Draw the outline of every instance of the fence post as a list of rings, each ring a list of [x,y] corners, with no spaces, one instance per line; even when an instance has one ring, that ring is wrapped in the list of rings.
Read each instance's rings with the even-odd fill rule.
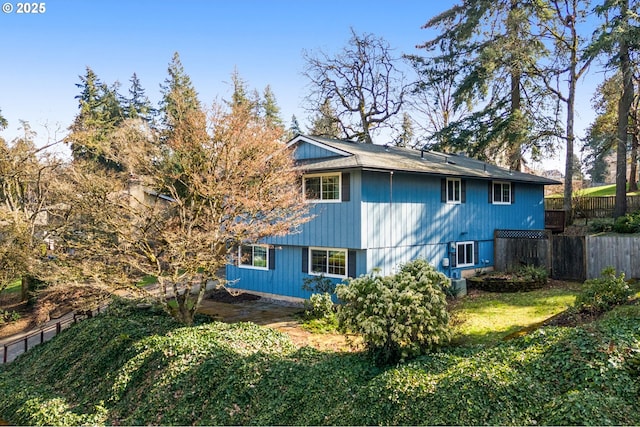
[[[28,336],[24,338],[24,352],[26,353],[28,350]]]
[[[61,322],[57,322],[56,325],[56,335],[60,334],[61,330]]]
[[[8,346],[6,345],[4,345],[3,363],[4,364],[6,364],[8,359]]]

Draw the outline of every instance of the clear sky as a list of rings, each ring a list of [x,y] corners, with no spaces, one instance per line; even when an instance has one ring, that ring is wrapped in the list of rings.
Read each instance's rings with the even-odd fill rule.
[[[430,38],[430,32],[420,28],[428,19],[452,6],[455,0],[323,0],[128,0],[43,0],[45,12],[37,14],[17,14],[18,2],[14,0],[0,0],[4,13],[0,11],[0,39],[2,43],[2,67],[0,73],[0,109],[10,125],[1,135],[8,141],[19,135],[19,119],[26,120],[38,134],[38,142],[43,143],[48,137],[61,139],[76,114],[79,77],[89,65],[102,81],[109,84],[118,81],[122,84],[121,93],[126,94],[131,76],[135,71],[151,101],[156,104],[160,96],[159,87],[167,75],[167,66],[174,52],[179,52],[183,64],[204,104],[210,104],[215,99],[229,99],[232,91],[230,76],[235,68],[250,89],[263,90],[266,85],[271,86],[286,125],[296,115],[305,130],[306,114],[301,106],[309,83],[301,74],[304,63],[301,51],[321,49],[328,53],[337,52],[348,43],[351,27],[359,34],[372,33],[388,41],[397,54],[421,52],[415,46]],[[593,82],[586,82],[590,90],[582,92],[578,122],[588,123],[592,117],[589,106]],[[13,10],[7,14],[8,3]]]

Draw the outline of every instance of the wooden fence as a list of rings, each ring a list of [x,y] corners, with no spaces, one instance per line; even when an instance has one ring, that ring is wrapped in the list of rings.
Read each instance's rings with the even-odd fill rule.
[[[601,196],[599,197],[577,197],[572,200],[572,205],[574,212],[574,217],[579,218],[599,218],[612,217],[615,204],[615,196]],[[564,198],[544,198],[545,210],[563,210]],[[640,209],[640,196],[627,196],[627,212],[633,212]]]
[[[595,235],[586,237],[586,246],[587,278],[592,278],[599,277],[602,270],[609,266],[614,267],[618,273],[624,272],[627,279],[632,278],[640,278],[640,236],[634,235]]]
[[[551,252],[550,244],[552,235],[550,231],[546,230],[495,230],[494,235],[494,257],[496,270],[505,271],[512,270],[524,265],[542,266],[549,269]]]
[[[521,265],[544,266],[550,273],[553,279],[582,281],[586,279],[599,277],[602,270],[609,266],[614,267],[618,273],[624,273],[626,278],[640,278],[640,235],[612,235],[568,236],[556,235],[547,230],[496,230],[494,234],[495,268],[502,271],[516,268]]]
[[[586,243],[585,236],[572,236],[552,235],[552,249],[550,270],[552,278],[560,280],[571,280],[582,281],[586,279],[587,275],[586,253],[585,255]]]

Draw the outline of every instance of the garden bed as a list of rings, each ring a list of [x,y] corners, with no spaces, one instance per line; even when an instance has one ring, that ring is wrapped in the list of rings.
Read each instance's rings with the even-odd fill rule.
[[[490,292],[525,292],[540,289],[545,286],[547,282],[546,278],[542,279],[538,278],[534,279],[520,276],[516,274],[500,273],[502,274],[493,274],[483,275],[467,278],[467,287]]]

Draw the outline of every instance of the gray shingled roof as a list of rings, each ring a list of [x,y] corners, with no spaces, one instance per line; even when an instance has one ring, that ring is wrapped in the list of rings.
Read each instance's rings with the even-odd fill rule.
[[[335,156],[314,159],[302,160],[298,162],[299,168],[307,172],[318,171],[356,169],[389,171],[415,173],[421,173],[433,175],[462,177],[532,183],[547,185],[560,184],[558,181],[535,175],[506,169],[462,155],[447,154],[424,150],[372,144],[365,144],[313,136],[313,137],[300,135],[291,141],[290,146],[302,141],[331,149],[336,152]]]

